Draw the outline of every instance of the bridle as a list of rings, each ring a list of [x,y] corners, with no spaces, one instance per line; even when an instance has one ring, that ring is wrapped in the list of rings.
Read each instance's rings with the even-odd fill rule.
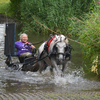
[[[58,53],[57,51],[57,47],[56,46],[58,42],[54,45],[53,50],[51,54],[53,56],[58,56],[59,54],[63,55],[65,59],[68,57],[70,58],[68,60],[72,59],[71,58],[71,50],[73,49],[71,45],[69,44],[67,45],[66,43],[66,47],[64,49],[64,53]],[[59,40],[59,42],[60,42],[60,41]]]

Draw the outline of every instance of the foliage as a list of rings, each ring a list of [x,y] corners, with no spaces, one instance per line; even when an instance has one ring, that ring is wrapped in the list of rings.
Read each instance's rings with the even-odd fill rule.
[[[12,16],[19,20],[20,20],[21,16],[20,17],[21,13],[20,8],[20,2],[21,4],[22,0],[10,0],[10,11]]]
[[[18,19],[20,19],[23,25],[23,28],[22,28],[24,32],[29,33],[44,34],[49,33],[50,35],[50,31],[47,30],[47,29],[40,25],[34,20],[33,21],[33,17],[44,25],[55,31],[60,30],[59,33],[66,34],[67,34],[68,27],[70,23],[70,18],[74,16],[78,17],[84,13],[82,12],[86,12],[87,13],[90,9],[92,7],[90,7],[93,0],[62,0],[11,0],[11,8],[13,8],[13,10],[12,11],[14,16]]]
[[[93,60],[93,65],[91,69],[91,71],[97,74],[98,76],[98,57],[97,55],[96,59]]]
[[[0,3],[9,3],[11,1],[9,0],[0,0]]]
[[[82,20],[75,18],[74,17],[74,21],[72,18],[73,26],[71,23],[69,30],[70,28],[70,32],[72,28],[72,33],[75,29],[75,34],[79,36],[79,40],[86,45],[81,47],[83,47],[83,52],[84,56],[86,59],[90,59],[91,64],[92,62],[92,67],[91,71],[97,73],[95,74],[100,74],[100,65],[99,60],[100,62],[99,58],[100,60],[100,8],[99,6],[95,8],[93,12],[91,12],[88,16],[87,14],[87,19],[81,18]],[[89,69],[91,67],[90,65]],[[76,28],[77,25],[77,30]]]
[[[9,12],[9,6],[10,8],[9,4],[10,0],[0,0],[0,13],[5,14],[6,11],[8,15]]]

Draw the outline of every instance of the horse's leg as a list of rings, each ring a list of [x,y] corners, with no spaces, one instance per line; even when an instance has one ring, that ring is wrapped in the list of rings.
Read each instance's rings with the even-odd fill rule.
[[[63,78],[65,70],[68,64],[68,62],[66,60],[63,64],[62,69],[62,73],[61,75]]]
[[[44,62],[45,61],[40,61],[39,64],[39,71],[41,74],[43,70],[45,65]]]
[[[48,66],[52,66],[52,64],[49,57],[45,58],[44,60]]]
[[[50,67],[50,71],[52,74],[53,70],[53,66]]]
[[[48,57],[43,60],[46,62],[47,66],[51,66],[50,69],[51,74],[53,74],[53,67],[51,61],[49,57]]]
[[[32,64],[32,68],[31,71],[34,72],[38,71],[39,69],[39,63],[38,62],[33,65]]]
[[[53,66],[50,66],[50,72],[53,76],[54,75]]]
[[[51,58],[51,62],[53,67],[54,67],[57,72],[57,75],[60,76],[61,76],[61,73],[59,69],[55,59],[53,58]]]

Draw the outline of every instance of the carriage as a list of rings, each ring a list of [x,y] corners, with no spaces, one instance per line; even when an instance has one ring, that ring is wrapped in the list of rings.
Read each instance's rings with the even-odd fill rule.
[[[8,56],[7,57],[6,61],[5,62],[7,65],[6,69],[15,70],[29,71],[33,71],[33,72],[38,70],[37,60],[35,56],[34,57],[35,49],[34,52],[31,54],[34,56],[27,58],[25,58],[23,63],[21,63],[19,57],[18,58],[17,53],[15,49],[15,45],[16,31],[16,23],[6,23],[5,26],[5,31],[6,35],[5,38],[4,51],[4,55]],[[17,57],[19,60],[19,62],[13,62],[12,59],[13,57]]]
[[[21,62],[15,63],[15,62],[13,63],[11,59],[14,56],[18,57],[17,56],[15,50],[15,43],[16,27],[16,23],[8,23],[10,24],[6,24],[6,32],[7,36],[5,38],[5,45],[4,54],[7,56],[6,63],[8,65],[8,69],[9,68],[25,71],[32,71],[34,72],[39,70],[40,72],[41,73],[44,69],[45,71],[46,67],[51,66],[50,72],[51,70],[52,72],[54,67],[55,68],[58,74],[59,72],[59,70],[58,65],[62,65],[62,72],[64,72],[64,71],[67,66],[68,62],[71,58],[71,52],[72,48],[68,41],[68,39],[63,35],[59,35],[51,36],[51,38],[47,41],[46,41],[40,45],[40,46],[37,51],[36,56],[30,57],[31,58],[26,58],[24,59],[24,63],[19,63]],[[36,52],[33,52],[33,56],[34,54]]]

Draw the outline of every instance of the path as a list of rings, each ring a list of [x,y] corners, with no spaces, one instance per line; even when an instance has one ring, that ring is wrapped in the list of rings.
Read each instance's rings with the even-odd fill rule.
[[[100,100],[100,92],[88,92],[74,93],[66,93],[62,94],[64,93],[49,92],[48,93],[42,92],[37,92],[35,93],[12,93],[4,94],[0,94],[0,100]]]

